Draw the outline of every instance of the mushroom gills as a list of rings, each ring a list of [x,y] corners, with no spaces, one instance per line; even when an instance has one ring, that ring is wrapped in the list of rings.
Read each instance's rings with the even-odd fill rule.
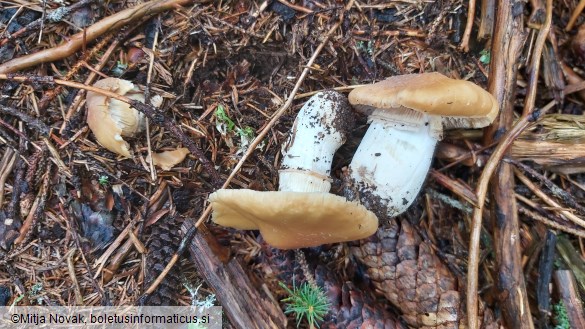
[[[359,193],[361,202],[369,209],[385,208],[386,214],[391,217],[395,216],[405,211],[412,203],[418,194],[424,182],[431,164],[435,147],[439,138],[435,132],[436,119],[423,114],[415,125],[411,122],[403,127],[390,120],[372,120],[370,125],[354,156],[350,165],[350,177],[352,185]]]

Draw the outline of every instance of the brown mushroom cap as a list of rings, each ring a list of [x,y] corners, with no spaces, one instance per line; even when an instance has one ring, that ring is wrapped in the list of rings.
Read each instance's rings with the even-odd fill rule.
[[[333,194],[317,192],[313,193],[282,191],[277,192],[265,191],[220,189],[209,196],[213,211],[212,220],[219,225],[240,229],[259,229],[266,242],[275,247],[282,249],[291,249],[318,246],[324,244],[355,240],[365,238],[375,233],[378,226],[378,220],[376,216],[359,203],[348,201],[344,198]]]
[[[451,79],[439,73],[433,73],[411,74],[395,76],[371,85],[359,87],[349,93],[349,102],[358,110],[369,114],[375,109],[395,109],[406,108],[428,114],[442,117],[442,122],[445,129],[454,128],[477,128],[489,125],[495,118],[499,111],[499,107],[496,100],[491,94],[475,84],[468,81]]]

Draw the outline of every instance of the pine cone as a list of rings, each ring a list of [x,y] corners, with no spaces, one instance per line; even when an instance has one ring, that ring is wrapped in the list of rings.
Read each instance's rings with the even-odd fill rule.
[[[180,223],[177,222],[175,217],[168,216],[161,219],[152,226],[152,231],[150,239],[147,244],[148,252],[146,260],[146,264],[145,287],[148,287],[158,276],[164,269],[177,249],[180,243]],[[139,301],[139,304],[145,306],[178,306],[177,299],[178,294],[177,290],[180,285],[180,277],[176,266],[174,266],[154,292]]]
[[[466,323],[463,304],[458,289],[458,280],[434,253],[428,244],[424,242],[408,221],[404,220],[399,223],[396,219],[392,218],[386,226],[378,230],[376,234],[369,238],[361,241],[352,250],[353,255],[366,266],[367,272],[377,292],[385,297],[402,312],[405,320],[411,327],[428,329],[433,328],[458,328]],[[498,328],[490,310],[482,308],[482,328]]]
[[[459,293],[457,289],[457,280],[414,230],[412,226],[405,220],[400,226],[395,219],[390,219],[389,225],[385,228],[380,228],[377,233],[368,239],[360,241],[358,246],[351,249],[356,258],[366,265],[368,274],[376,290],[402,311],[404,318],[409,325],[424,328],[457,328],[461,317]]]

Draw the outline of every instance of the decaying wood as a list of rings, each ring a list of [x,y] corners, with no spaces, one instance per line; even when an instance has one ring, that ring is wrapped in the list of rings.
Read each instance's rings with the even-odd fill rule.
[[[287,321],[279,305],[262,290],[254,286],[248,276],[247,272],[236,258],[231,258],[222,263],[221,259],[225,259],[225,255],[218,255],[210,245],[214,244],[215,248],[224,249],[215,239],[212,235],[200,226],[199,231],[195,236],[189,246],[191,257],[200,274],[214,291],[232,325],[238,328],[264,328],[268,329],[279,328],[286,328]],[[182,232],[187,232],[193,224],[189,221],[185,221]]]
[[[514,195],[514,179],[511,165],[503,163],[499,166],[491,181],[491,214],[494,227],[494,241],[496,256],[496,262],[499,269],[497,284],[505,322],[509,328],[533,328],[532,319],[530,313],[522,268],[517,211]],[[524,24],[522,15],[513,16],[513,8],[521,3],[499,2],[496,12],[496,21],[491,52],[490,73],[488,83],[488,89],[498,100],[500,107],[500,114],[492,126],[486,130],[486,145],[498,139],[496,133],[510,128],[513,121],[516,80],[519,61],[526,38],[523,28]],[[475,318],[477,311],[476,291],[477,286],[470,285],[468,280],[468,315],[469,327],[473,329],[478,328]],[[469,270],[470,280],[475,279],[476,272]],[[477,261],[470,259],[470,266]],[[470,252],[470,258],[475,255]]]
[[[552,33],[548,35],[551,41],[546,43],[542,53],[543,66],[542,69],[542,74],[547,91],[548,90],[552,93],[557,104],[562,104],[564,96],[565,82],[563,76],[563,71],[561,67],[561,61],[558,50],[555,46],[557,42],[556,37]]]
[[[538,278],[536,291],[540,321],[539,323],[541,328],[546,328],[548,325],[551,312],[550,311],[551,306],[550,299],[550,284],[552,280],[553,264],[554,266],[555,254],[556,236],[552,231],[547,230],[544,241],[544,245],[540,257],[538,267]]]
[[[568,83],[574,85],[579,84],[584,82],[584,80],[567,65],[563,62],[561,65],[561,68]],[[577,92],[577,94],[581,100],[585,100],[585,90],[581,90]],[[585,32],[585,29],[582,30]]]
[[[430,170],[430,177],[434,178],[439,184],[451,191],[456,195],[462,198],[474,206],[477,205],[477,197],[470,187],[466,184],[456,180],[454,180],[436,170]]]
[[[557,114],[547,114],[540,119],[537,124],[523,132],[513,143],[508,155],[515,160],[522,161],[532,161],[553,172],[565,174],[585,173],[585,118],[581,115]],[[466,166],[482,168],[487,160],[487,155],[481,152],[479,147],[474,146],[472,151],[468,148],[446,142],[440,142],[434,156],[451,163],[459,163]]]
[[[543,117],[539,122],[538,126],[525,131],[513,144],[511,150],[511,156],[516,159],[521,160],[530,160],[542,165],[546,168],[553,171],[561,173],[569,174],[585,172],[585,131],[584,127],[585,121],[581,115],[552,114]]]
[[[585,328],[585,306],[582,301],[572,273],[568,270],[558,270],[554,272],[554,278],[560,299],[563,303],[566,309],[571,328]]]
[[[556,247],[559,255],[560,255],[567,267],[573,274],[581,291],[585,291],[585,261],[583,258],[568,239],[567,237],[563,236],[559,236]]]

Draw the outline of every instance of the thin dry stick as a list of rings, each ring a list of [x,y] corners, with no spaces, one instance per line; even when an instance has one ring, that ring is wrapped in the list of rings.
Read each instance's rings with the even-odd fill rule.
[[[482,224],[482,214],[490,178],[498,166],[500,161],[515,138],[532,123],[534,122],[550,108],[553,104],[551,101],[546,107],[539,111],[525,112],[512,128],[502,139],[489,159],[480,177],[476,191],[478,202],[477,208],[474,209],[470,237],[467,285],[467,307],[468,327],[471,329],[478,329],[478,285],[480,235]],[[547,0],[547,14],[546,19],[537,39],[537,42],[545,42],[552,20],[552,0]],[[537,86],[536,81],[530,80],[528,95],[535,94]],[[525,108],[533,109],[534,105],[534,97],[526,97]],[[530,71],[537,75],[540,67],[532,67]],[[541,61],[533,61],[533,64],[539,65]],[[540,38],[540,34],[545,34],[544,38]],[[534,56],[541,56],[536,52]]]
[[[548,8],[548,0],[547,3],[547,15],[544,23],[539,32],[535,43],[533,55],[530,67],[531,67],[528,85],[533,87],[528,89],[525,101],[522,115],[528,115],[531,110],[533,109],[536,97],[537,88],[536,87],[539,74],[538,75],[543,50],[551,27],[552,17],[552,8]]]
[[[0,165],[0,209],[4,208],[3,207],[4,193],[4,185],[15,164],[17,156],[13,150],[9,148],[7,148]]]
[[[556,222],[527,209],[522,206],[519,207],[519,212],[533,219],[541,222],[546,225],[558,230],[581,237],[581,238],[585,238],[585,232],[571,228],[567,227],[566,225],[562,225]],[[526,200],[522,196],[516,195],[517,199],[524,202]]]
[[[79,284],[76,275],[75,270],[75,266],[73,258],[76,250],[76,248],[72,248],[66,256],[67,257],[67,261],[69,276],[72,283],[75,296],[75,299],[76,305],[80,306],[83,305],[83,297],[81,293]]]
[[[124,10],[105,18],[81,32],[69,37],[67,41],[58,46],[13,59],[0,65],[0,73],[9,73],[14,72],[43,63],[55,61],[70,56],[80,49],[85,44],[94,40],[105,33],[118,29],[125,25],[135,21],[144,16],[148,16],[183,5],[190,3],[193,0],[158,0],[144,3],[128,9]]]
[[[516,175],[525,186],[529,188],[532,192],[549,206],[554,208],[564,219],[570,221],[584,229],[585,229],[585,220],[575,215],[569,211],[564,209],[560,204],[553,200],[544,192],[540,189],[527,177],[523,174],[517,169],[513,169]]]
[[[503,138],[494,151],[488,161],[480,177],[476,192],[478,203],[473,213],[470,237],[467,286],[467,306],[468,328],[478,329],[478,283],[479,261],[479,247],[480,235],[482,224],[482,214],[490,178],[498,166],[501,160],[514,139],[518,137],[520,133],[533,123],[537,117],[531,116],[523,116]]]
[[[469,50],[469,41],[473,25],[475,15],[475,11],[476,1],[474,0],[469,0],[468,6],[468,10],[467,21],[465,29],[460,46],[460,49],[464,51],[464,52],[468,52]]]
[[[129,31],[133,31],[135,29],[131,28],[126,31],[126,35],[122,38],[118,38],[114,39],[108,48],[100,57],[99,61],[92,69],[85,81],[84,84],[91,85],[97,77],[99,72],[105,67],[114,51],[122,41],[127,36]],[[69,107],[65,116],[61,127],[59,131],[62,134],[72,115],[76,112],[79,107],[81,103],[85,98],[85,90],[80,90],[77,94]]]
[[[571,16],[569,21],[566,26],[565,31],[570,31],[575,23],[577,19],[585,7],[585,0],[581,0],[577,6],[574,10],[572,16]]]
[[[364,85],[349,85],[351,86],[346,86],[336,87],[328,89],[326,90],[333,90],[343,92],[351,91],[352,90],[359,87],[366,86]],[[317,90],[315,91],[308,92],[306,93],[298,94],[293,98],[295,99],[299,99],[309,97],[314,95],[324,90]]]
[[[146,89],[145,93],[146,95],[145,104],[152,104],[150,94],[150,87],[152,78],[152,74],[154,67],[154,63],[156,51],[156,47],[158,42],[159,30],[158,23],[157,28],[155,33],[152,47],[152,51],[148,52],[150,57],[148,71],[147,76]],[[150,134],[149,120],[147,117],[146,126],[146,132],[148,152],[148,163],[152,182],[156,181],[157,175],[156,171],[154,167],[154,162],[152,154],[152,148]]]
[[[297,92],[304,80],[314,62],[327,43],[331,36],[342,23],[345,11],[347,11],[353,6],[354,0],[350,0],[341,14],[338,22],[331,27],[319,45],[315,50],[298,79],[285,104],[276,112],[271,120],[251,143],[246,152],[234,168],[231,173],[222,186],[222,188],[226,188],[238,172],[248,158],[254,151],[271,129],[290,106],[295,98]],[[150,294],[156,289],[170,270],[178,260],[183,248],[185,248],[196,233],[197,228],[207,219],[211,212],[211,207],[209,204],[205,209],[202,214],[193,227],[185,236],[178,251],[173,256],[170,261],[162,272],[145,292],[145,295]]]

